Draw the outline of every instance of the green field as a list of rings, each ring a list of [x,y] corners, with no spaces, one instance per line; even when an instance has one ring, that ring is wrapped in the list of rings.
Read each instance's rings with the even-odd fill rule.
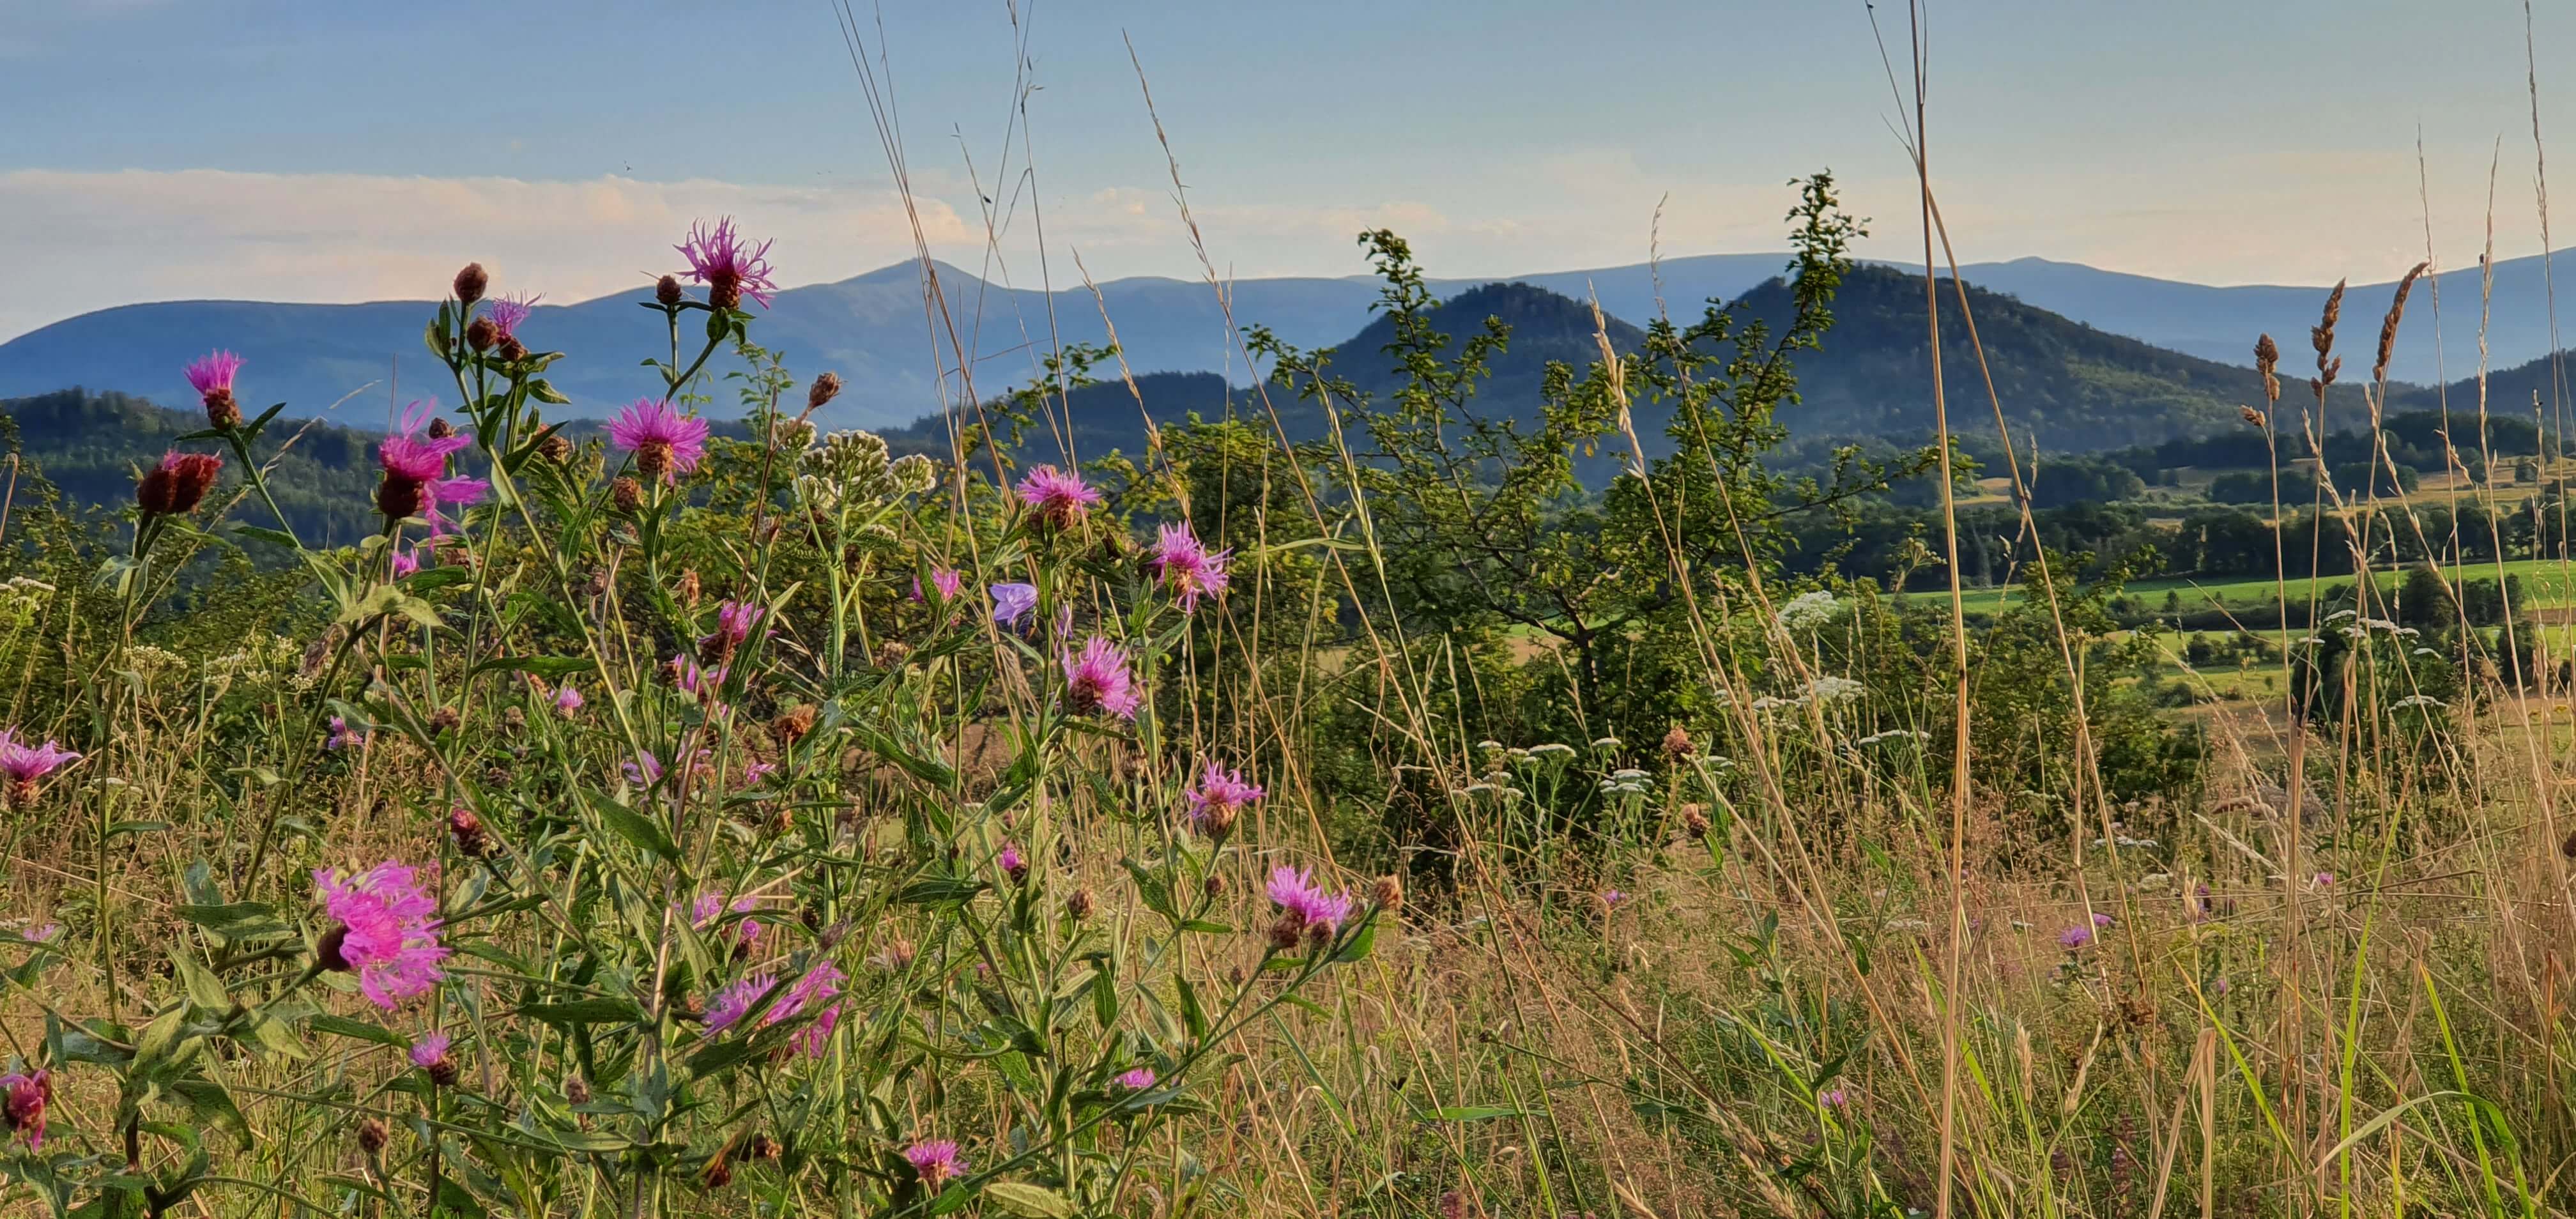
[[[2282,585],[2269,578],[2204,580],[2173,578],[2132,581],[2124,592],[2152,607],[2161,605],[2168,592],[2177,593],[2185,612],[2219,606],[2244,609],[2269,606],[2275,593],[2284,588],[2293,601],[2308,597],[2313,582],[2329,590],[2353,583],[2354,576],[2330,576],[2314,581],[2293,578]],[[2513,561],[2504,564],[2505,573],[2521,578],[2525,609],[2554,609],[2576,604],[2576,563],[2550,559]],[[2023,589],[2017,585],[1965,590],[1963,601],[1967,613],[1995,613],[2023,599]],[[2482,562],[2443,571],[2449,579],[2495,579],[2497,568],[2493,562]],[[2404,579],[2404,571],[2381,571],[2373,574],[2381,588],[2393,589]],[[1946,600],[1946,591],[1907,593],[1908,598]]]

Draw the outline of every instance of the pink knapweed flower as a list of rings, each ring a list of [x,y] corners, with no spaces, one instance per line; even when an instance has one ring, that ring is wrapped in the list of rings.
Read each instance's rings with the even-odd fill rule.
[[[442,508],[465,508],[481,502],[490,488],[486,479],[460,476],[434,479],[424,483],[420,511],[430,524],[430,535],[434,538],[445,536],[450,521],[441,512]]]
[[[649,751],[639,752],[638,761],[624,763],[622,769],[626,779],[630,785],[640,787],[647,786],[659,780],[663,772],[663,767],[657,758]]]
[[[1156,1072],[1149,1067],[1140,1066],[1118,1075],[1115,1080],[1118,1085],[1131,1091],[1142,1091],[1153,1087],[1158,1079]]]
[[[2336,879],[2334,872],[2322,871],[2315,874],[2314,881],[2315,885],[2320,888],[2325,888],[2334,886]]]
[[[553,705],[559,714],[568,718],[581,709],[585,700],[573,684],[568,681],[558,689],[553,699]]]
[[[335,751],[365,744],[366,734],[361,730],[351,727],[342,716],[331,716],[328,721],[324,748]]]
[[[1184,791],[1190,820],[1201,828],[1217,833],[1230,826],[1243,808],[1265,796],[1264,788],[1246,781],[1238,771],[1226,769],[1212,760],[1205,763],[1196,785]]]
[[[1038,465],[1029,470],[1017,487],[1017,493],[1025,504],[1051,525],[1061,527],[1080,521],[1089,507],[1102,503],[1101,493],[1084,482],[1078,472],[1064,471],[1053,465]]]
[[[714,657],[729,655],[732,650],[748,640],[754,627],[766,612],[764,608],[755,603],[726,600],[718,607],[716,631],[700,638],[699,647],[702,652]]]
[[[835,1001],[847,976],[831,962],[823,962],[810,969],[764,1017],[762,1024],[766,1026],[798,1017],[811,1008],[815,1010],[814,1020],[790,1036],[790,1045],[806,1056],[819,1056],[823,1051],[840,1017],[841,1005]]]
[[[1185,522],[1159,527],[1157,544],[1149,563],[1159,580],[1172,590],[1184,613],[1193,613],[1200,599],[1207,596],[1221,596],[1228,585],[1227,565],[1231,551],[1210,551],[1195,535],[1190,525]]]
[[[233,391],[236,376],[246,362],[242,357],[228,350],[219,349],[186,365],[183,373],[190,386],[203,397],[212,397],[218,394],[228,395]]]
[[[0,1116],[4,1116],[10,1133],[27,1138],[30,1150],[41,1150],[46,1134],[46,1109],[53,1095],[49,1071],[40,1069],[32,1075],[13,1073],[0,1076],[0,1093],[5,1093],[5,1100],[0,1102]]]
[[[2107,913],[2101,912],[2094,912],[2091,917],[2091,921],[2096,928],[2106,928],[2112,925],[2114,921],[2113,917]]]
[[[399,579],[416,574],[421,568],[421,561],[416,552],[412,550],[402,550],[395,553],[391,562],[391,571],[394,578]]]
[[[408,1057],[413,1066],[430,1069],[447,1058],[453,1040],[447,1033],[434,1031],[420,1038],[409,1048]]]
[[[1288,865],[1279,865],[1273,869],[1266,893],[1271,900],[1303,925],[1337,931],[1352,909],[1353,899],[1349,893],[1327,894],[1313,882],[1311,870],[1300,870]]]
[[[18,736],[15,729],[0,729],[0,773],[5,773],[14,785],[22,787],[30,786],[63,765],[82,757],[80,753],[62,749],[56,740],[49,738],[41,744],[32,744]]]
[[[725,988],[709,1008],[705,1018],[706,1027],[712,1032],[721,1032],[741,1021],[751,1008],[777,985],[774,974],[760,973],[740,980]]]
[[[710,303],[720,308],[733,309],[746,297],[768,309],[776,286],[773,280],[774,270],[765,259],[771,243],[765,240],[755,247],[735,231],[731,217],[725,217],[710,230],[702,221],[693,226],[688,242],[675,248],[689,264],[685,273],[691,280],[709,287]]]
[[[634,454],[636,467],[646,478],[675,484],[680,474],[694,472],[703,457],[709,426],[705,420],[681,414],[663,400],[637,399],[610,421],[609,433],[612,444]]]
[[[58,938],[63,929],[59,922],[48,922],[22,931],[21,937],[25,942],[40,944],[49,943]]]
[[[1847,1095],[1844,1089],[1838,1087],[1825,1090],[1819,1094],[1819,1102],[1826,1107],[1840,1108],[1847,1104]]]
[[[325,968],[358,972],[361,992],[381,1008],[391,1011],[400,1000],[423,994],[444,976],[437,964],[451,953],[439,940],[436,899],[416,881],[419,869],[389,859],[372,870],[343,881],[321,868],[312,873],[317,889],[337,927],[325,933],[317,949],[318,962]]]
[[[936,588],[943,602],[955,600],[963,591],[963,573],[954,568],[933,567],[930,573],[932,587]],[[916,576],[912,584],[911,595],[913,600],[919,602],[927,600],[920,578]]]
[[[699,894],[692,903],[690,919],[693,928],[704,930],[725,913],[748,914],[758,909],[757,898],[747,895],[737,898],[728,904],[724,892],[718,891]],[[738,923],[733,935],[736,942],[746,947],[754,943],[764,930],[760,920],[747,918]]]
[[[943,1140],[916,1143],[906,1149],[903,1155],[913,1166],[927,1188],[936,1191],[947,1181],[968,1171],[969,1165],[960,1158],[958,1145],[954,1141]]]
[[[1090,636],[1079,655],[1068,648],[1060,658],[1067,684],[1065,702],[1068,710],[1076,714],[1103,712],[1121,719],[1134,719],[1142,701],[1130,671],[1128,652],[1102,636]]]
[[[378,456],[381,467],[389,477],[412,483],[425,484],[445,476],[448,456],[472,444],[471,437],[461,431],[442,436],[421,434],[437,408],[435,403],[415,401],[406,408],[397,430],[378,445]]]
[[[1614,909],[1627,900],[1628,896],[1625,892],[1614,888],[1605,891],[1600,895],[1605,908]]]
[[[515,329],[531,315],[535,305],[542,299],[541,295],[528,295],[510,294],[492,301],[487,307],[485,315],[494,325],[499,340],[505,341],[515,338]]]
[[[2094,932],[2092,928],[2083,926],[2068,927],[2058,935],[2057,940],[2061,947],[2071,952],[2080,950],[2087,947],[2093,942]]]
[[[1028,864],[1015,845],[1006,843],[1001,847],[996,863],[1015,884],[1025,881],[1028,871]]]

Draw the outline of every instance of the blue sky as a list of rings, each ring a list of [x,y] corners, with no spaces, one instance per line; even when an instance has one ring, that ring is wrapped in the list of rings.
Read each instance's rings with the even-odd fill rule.
[[[1642,261],[1659,198],[1666,255],[1777,248],[1788,177],[1830,165],[1879,233],[1869,252],[1900,258],[1920,248],[1908,168],[1889,128],[1896,116],[1860,0],[1373,0],[1019,0],[890,0],[860,13],[871,50],[886,54],[920,213],[937,254],[976,269],[987,244],[967,160],[987,182],[1006,168],[1022,187],[999,244],[1014,283],[1039,280],[1038,217],[1054,282],[1135,274],[1198,275],[1123,39],[1141,56],[1215,263],[1231,275],[1348,274],[1362,269],[1351,234],[1380,222],[1408,233],[1434,274],[1468,276]],[[907,256],[912,238],[828,0],[533,0],[435,5],[268,0],[56,0],[0,21],[0,258],[49,291],[0,301],[0,338],[91,307],[194,295],[328,301],[428,295],[464,257],[484,258],[512,284],[569,300],[641,282],[693,215],[726,212],[771,235],[787,283],[837,280]],[[2498,253],[2538,249],[2519,3],[1984,0],[1932,5],[1935,179],[1964,259],[2047,256],[2205,283],[2393,277],[2425,244],[2413,141],[2423,128],[2440,262],[2475,261],[2490,150],[2500,138]],[[2576,141],[2576,72],[2548,74],[2576,45],[2576,14],[2550,5],[2538,25],[2544,134]],[[1031,58],[1030,147],[1004,143],[1013,87],[1015,10]],[[1901,64],[1904,13],[1881,6]],[[2569,142],[2561,193],[2576,198],[2576,143]]]

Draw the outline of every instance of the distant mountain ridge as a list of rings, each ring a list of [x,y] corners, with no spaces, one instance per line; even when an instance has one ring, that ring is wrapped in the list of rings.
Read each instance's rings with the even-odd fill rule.
[[[1227,311],[1206,283],[1155,277],[1129,278],[1047,292],[992,284],[957,266],[935,264],[957,340],[934,326],[922,267],[904,262],[845,280],[782,291],[753,334],[801,373],[836,370],[854,387],[836,406],[835,423],[888,426],[922,417],[966,396],[955,370],[961,348],[971,351],[974,396],[985,398],[1036,376],[1036,351],[1056,342],[1107,343],[1106,311],[1133,371],[1213,371],[1240,385],[1249,379]],[[169,400],[182,395],[179,367],[216,346],[244,353],[246,399],[289,402],[291,415],[318,415],[346,397],[357,421],[381,421],[399,398],[428,395],[440,373],[418,338],[433,306],[423,301],[328,305],[188,300],[123,306],[66,319],[0,344],[0,397],[29,395],[77,385]],[[2293,338],[2313,323],[2325,289],[2281,286],[2209,287],[2028,258],[1962,268],[1969,283],[2104,331],[2209,360],[2244,365],[2257,333]],[[652,388],[636,361],[666,352],[643,289],[575,303],[541,305],[523,333],[536,348],[570,352],[553,374],[580,414],[602,415]],[[1785,254],[1718,254],[1595,269],[1433,282],[1443,297],[1492,282],[1522,282],[1580,300],[1597,297],[1606,313],[1635,322],[1695,316],[1706,299],[1735,299],[1781,272]],[[1230,285],[1233,324],[1263,324],[1301,347],[1334,344],[1367,324],[1377,284],[1360,277],[1246,279]],[[2392,365],[2401,380],[2463,379],[2475,371],[2475,325],[2462,325],[2463,301],[2473,319],[2479,281],[2474,267],[2442,275],[2444,358],[2434,358],[2433,285],[2420,286]],[[2542,356],[2550,349],[2539,258],[2498,262],[2490,359],[2499,370]],[[2355,286],[2347,297],[2346,319],[2377,320],[2392,284]]]

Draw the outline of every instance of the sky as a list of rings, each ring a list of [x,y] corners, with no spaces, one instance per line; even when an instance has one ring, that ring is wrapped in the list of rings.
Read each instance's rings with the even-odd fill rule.
[[[1625,264],[1663,255],[1780,250],[1791,178],[1830,167],[1872,229],[1865,255],[1920,259],[1919,200],[1864,0],[916,0],[850,1],[908,173],[908,207],[831,0],[451,0],[440,5],[292,0],[0,0],[0,340],[97,307],[203,296],[305,301],[430,298],[467,258],[486,262],[502,285],[568,302],[635,286],[666,269],[692,218],[729,214],[767,238],[785,285],[833,281],[914,256],[917,235],[937,257],[1020,287],[1152,275],[1232,277],[1361,274],[1360,229],[1395,227],[1436,277],[1476,277]],[[2483,239],[2492,159],[2498,257],[2541,249],[2523,9],[2518,1],[2272,0],[1928,0],[1932,181],[1962,262],[2037,256],[2202,283],[2378,282],[2424,256],[2429,233],[2439,266],[2473,265]],[[2548,4],[2536,14],[2541,135],[2568,142],[2560,194],[2576,199],[2576,69],[2576,6]],[[1900,74],[1906,62],[1904,7],[1882,2],[1878,16]],[[1139,64],[1170,146],[1168,159],[1139,86]],[[1176,205],[1175,160],[1200,241]]]

